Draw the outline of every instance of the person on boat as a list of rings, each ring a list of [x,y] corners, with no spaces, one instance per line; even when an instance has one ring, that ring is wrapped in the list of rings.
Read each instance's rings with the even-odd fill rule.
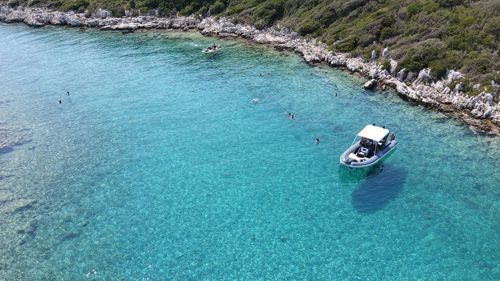
[[[390,136],[390,141],[391,141],[395,140],[395,136],[394,133],[391,133]]]
[[[381,141],[377,143],[377,147],[378,151],[382,150],[385,146],[387,139],[387,137],[381,140]]]
[[[217,49],[217,45],[214,43],[212,47],[212,50],[216,50]]]

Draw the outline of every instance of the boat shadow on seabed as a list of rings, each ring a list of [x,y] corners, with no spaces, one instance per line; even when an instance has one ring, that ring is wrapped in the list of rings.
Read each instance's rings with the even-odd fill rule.
[[[395,199],[402,190],[408,173],[404,168],[389,164],[379,163],[372,167],[365,169],[348,169],[341,166],[340,174],[340,178],[343,185],[347,185],[357,183],[356,187],[352,193],[352,205],[359,213],[373,213],[382,209]]]

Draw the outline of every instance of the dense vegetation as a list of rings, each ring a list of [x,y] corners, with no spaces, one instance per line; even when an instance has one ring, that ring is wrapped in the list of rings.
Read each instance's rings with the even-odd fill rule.
[[[485,87],[492,91],[491,81],[500,82],[500,62],[498,52],[500,48],[500,0],[380,0],[376,1],[360,0],[166,0],[10,0],[11,5],[21,4],[34,6],[41,5],[63,10],[93,10],[99,7],[111,10],[117,16],[123,15],[125,10],[132,11],[136,14],[145,14],[154,11],[159,15],[182,14],[221,15],[230,16],[237,22],[249,23],[261,28],[272,26],[289,27],[303,35],[319,38],[334,50],[353,53],[368,58],[373,49],[381,50],[384,46],[390,48],[392,57],[399,61],[399,68],[404,68],[415,72],[425,67],[430,67],[435,77],[439,78],[446,74],[447,69],[459,70],[467,75],[468,79],[482,85],[481,90]]]

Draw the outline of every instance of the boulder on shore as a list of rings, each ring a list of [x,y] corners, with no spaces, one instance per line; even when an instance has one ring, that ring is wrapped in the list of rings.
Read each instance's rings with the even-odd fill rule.
[[[370,81],[366,82],[363,86],[363,88],[367,90],[371,90],[375,88],[377,85],[377,80],[375,79],[371,79]]]
[[[139,25],[135,23],[119,23],[121,24],[115,25],[110,27],[111,30],[135,30],[139,28]]]
[[[28,25],[28,26],[35,27],[40,27],[46,25],[43,23],[38,21],[38,19],[35,15],[31,14],[24,19],[24,23]]]
[[[404,68],[400,70],[397,74],[397,78],[400,82],[404,82],[407,77],[408,73],[408,71]]]
[[[106,18],[111,16],[111,12],[100,8],[96,10],[91,14],[92,18],[106,19]]]
[[[433,78],[431,74],[431,70],[428,68],[423,68],[418,74],[416,82],[419,83],[429,83],[433,81]]]

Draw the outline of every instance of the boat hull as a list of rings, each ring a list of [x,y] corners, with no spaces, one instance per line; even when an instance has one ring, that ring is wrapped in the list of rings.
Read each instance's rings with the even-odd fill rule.
[[[383,159],[393,151],[397,146],[397,141],[393,140],[381,151],[369,158],[363,159],[361,162],[348,156],[352,153],[359,147],[359,143],[352,146],[343,153],[340,157],[340,163],[345,166],[352,168],[364,168],[369,167],[374,165]]]

